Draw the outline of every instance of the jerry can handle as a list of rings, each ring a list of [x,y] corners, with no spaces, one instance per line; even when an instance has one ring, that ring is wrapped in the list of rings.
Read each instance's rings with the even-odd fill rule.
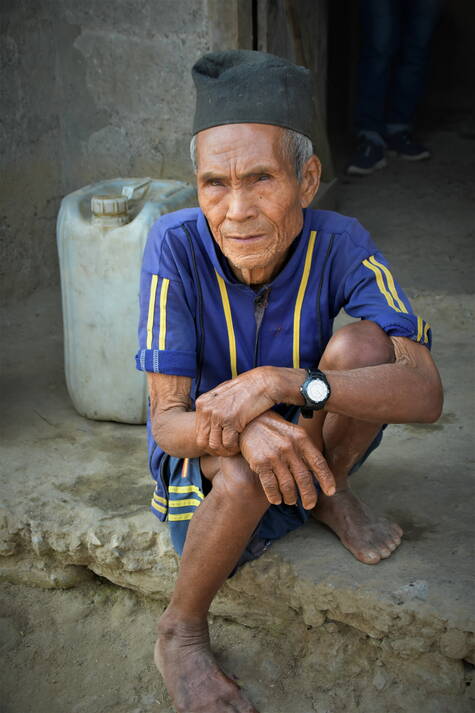
[[[122,191],[122,195],[126,197],[129,201],[130,200],[138,199],[140,197],[137,195],[140,191],[142,193],[141,198],[151,182],[152,178],[146,178],[144,180],[134,184],[123,186]]]

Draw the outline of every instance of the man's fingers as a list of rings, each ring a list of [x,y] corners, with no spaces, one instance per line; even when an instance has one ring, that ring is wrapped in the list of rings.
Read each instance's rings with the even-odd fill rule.
[[[259,473],[258,473],[260,481],[266,496],[268,500],[271,504],[277,505],[281,504],[282,500],[276,477],[272,471],[264,471]]]
[[[306,463],[301,460],[296,454],[294,458],[289,459],[289,463],[293,478],[298,488],[302,502],[303,507],[308,510],[313,509],[316,505],[318,497],[317,489],[315,485],[313,473],[310,471]]]
[[[223,440],[223,433],[221,425],[219,421],[215,419],[212,419],[209,431],[208,444],[211,449],[214,450],[222,449],[224,445]]]
[[[325,458],[312,444],[308,444],[304,451],[303,455],[311,470],[315,475],[324,493],[331,496],[335,493],[336,489],[335,479],[332,472],[329,467]]]
[[[197,445],[201,448],[205,449],[208,447],[209,443],[211,420],[204,406],[205,402],[200,396],[196,403],[196,424],[195,429]]]
[[[239,433],[230,426],[224,426],[222,430],[222,442],[224,446],[227,450],[235,451],[239,452]]]
[[[274,474],[277,480],[279,489],[283,500],[287,505],[294,505],[297,501],[297,491],[294,478],[288,467],[283,463],[274,463],[273,468]]]

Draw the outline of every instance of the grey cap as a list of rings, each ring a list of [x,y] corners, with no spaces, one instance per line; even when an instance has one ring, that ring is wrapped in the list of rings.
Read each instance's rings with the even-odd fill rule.
[[[197,93],[193,130],[193,134],[206,129],[224,124],[245,123],[271,124],[294,130],[310,138],[315,145],[314,97],[314,81],[311,71],[287,60],[268,53],[246,50],[232,50],[206,54],[197,61],[191,70]]]

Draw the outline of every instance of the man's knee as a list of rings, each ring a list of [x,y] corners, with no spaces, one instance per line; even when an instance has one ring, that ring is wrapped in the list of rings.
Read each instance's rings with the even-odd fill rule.
[[[250,468],[242,456],[233,456],[235,457],[220,458],[220,467],[213,480],[213,491],[227,498],[238,498],[245,502],[249,502],[250,499],[259,498],[263,496],[263,490],[258,477]]]
[[[334,334],[328,343],[319,365],[321,369],[340,370],[346,370],[394,362],[395,357],[392,342],[383,330],[375,323],[367,320],[363,320],[343,327]]]

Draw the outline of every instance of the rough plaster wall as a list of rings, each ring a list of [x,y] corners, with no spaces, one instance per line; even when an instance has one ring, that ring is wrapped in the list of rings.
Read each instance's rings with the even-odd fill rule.
[[[55,221],[61,197],[86,184],[117,175],[191,178],[188,146],[194,95],[189,66],[210,46],[207,0],[81,0],[3,0],[0,11],[0,156],[1,160],[0,221],[0,297],[7,300],[31,293],[37,286],[57,282],[58,278],[55,238]]]

